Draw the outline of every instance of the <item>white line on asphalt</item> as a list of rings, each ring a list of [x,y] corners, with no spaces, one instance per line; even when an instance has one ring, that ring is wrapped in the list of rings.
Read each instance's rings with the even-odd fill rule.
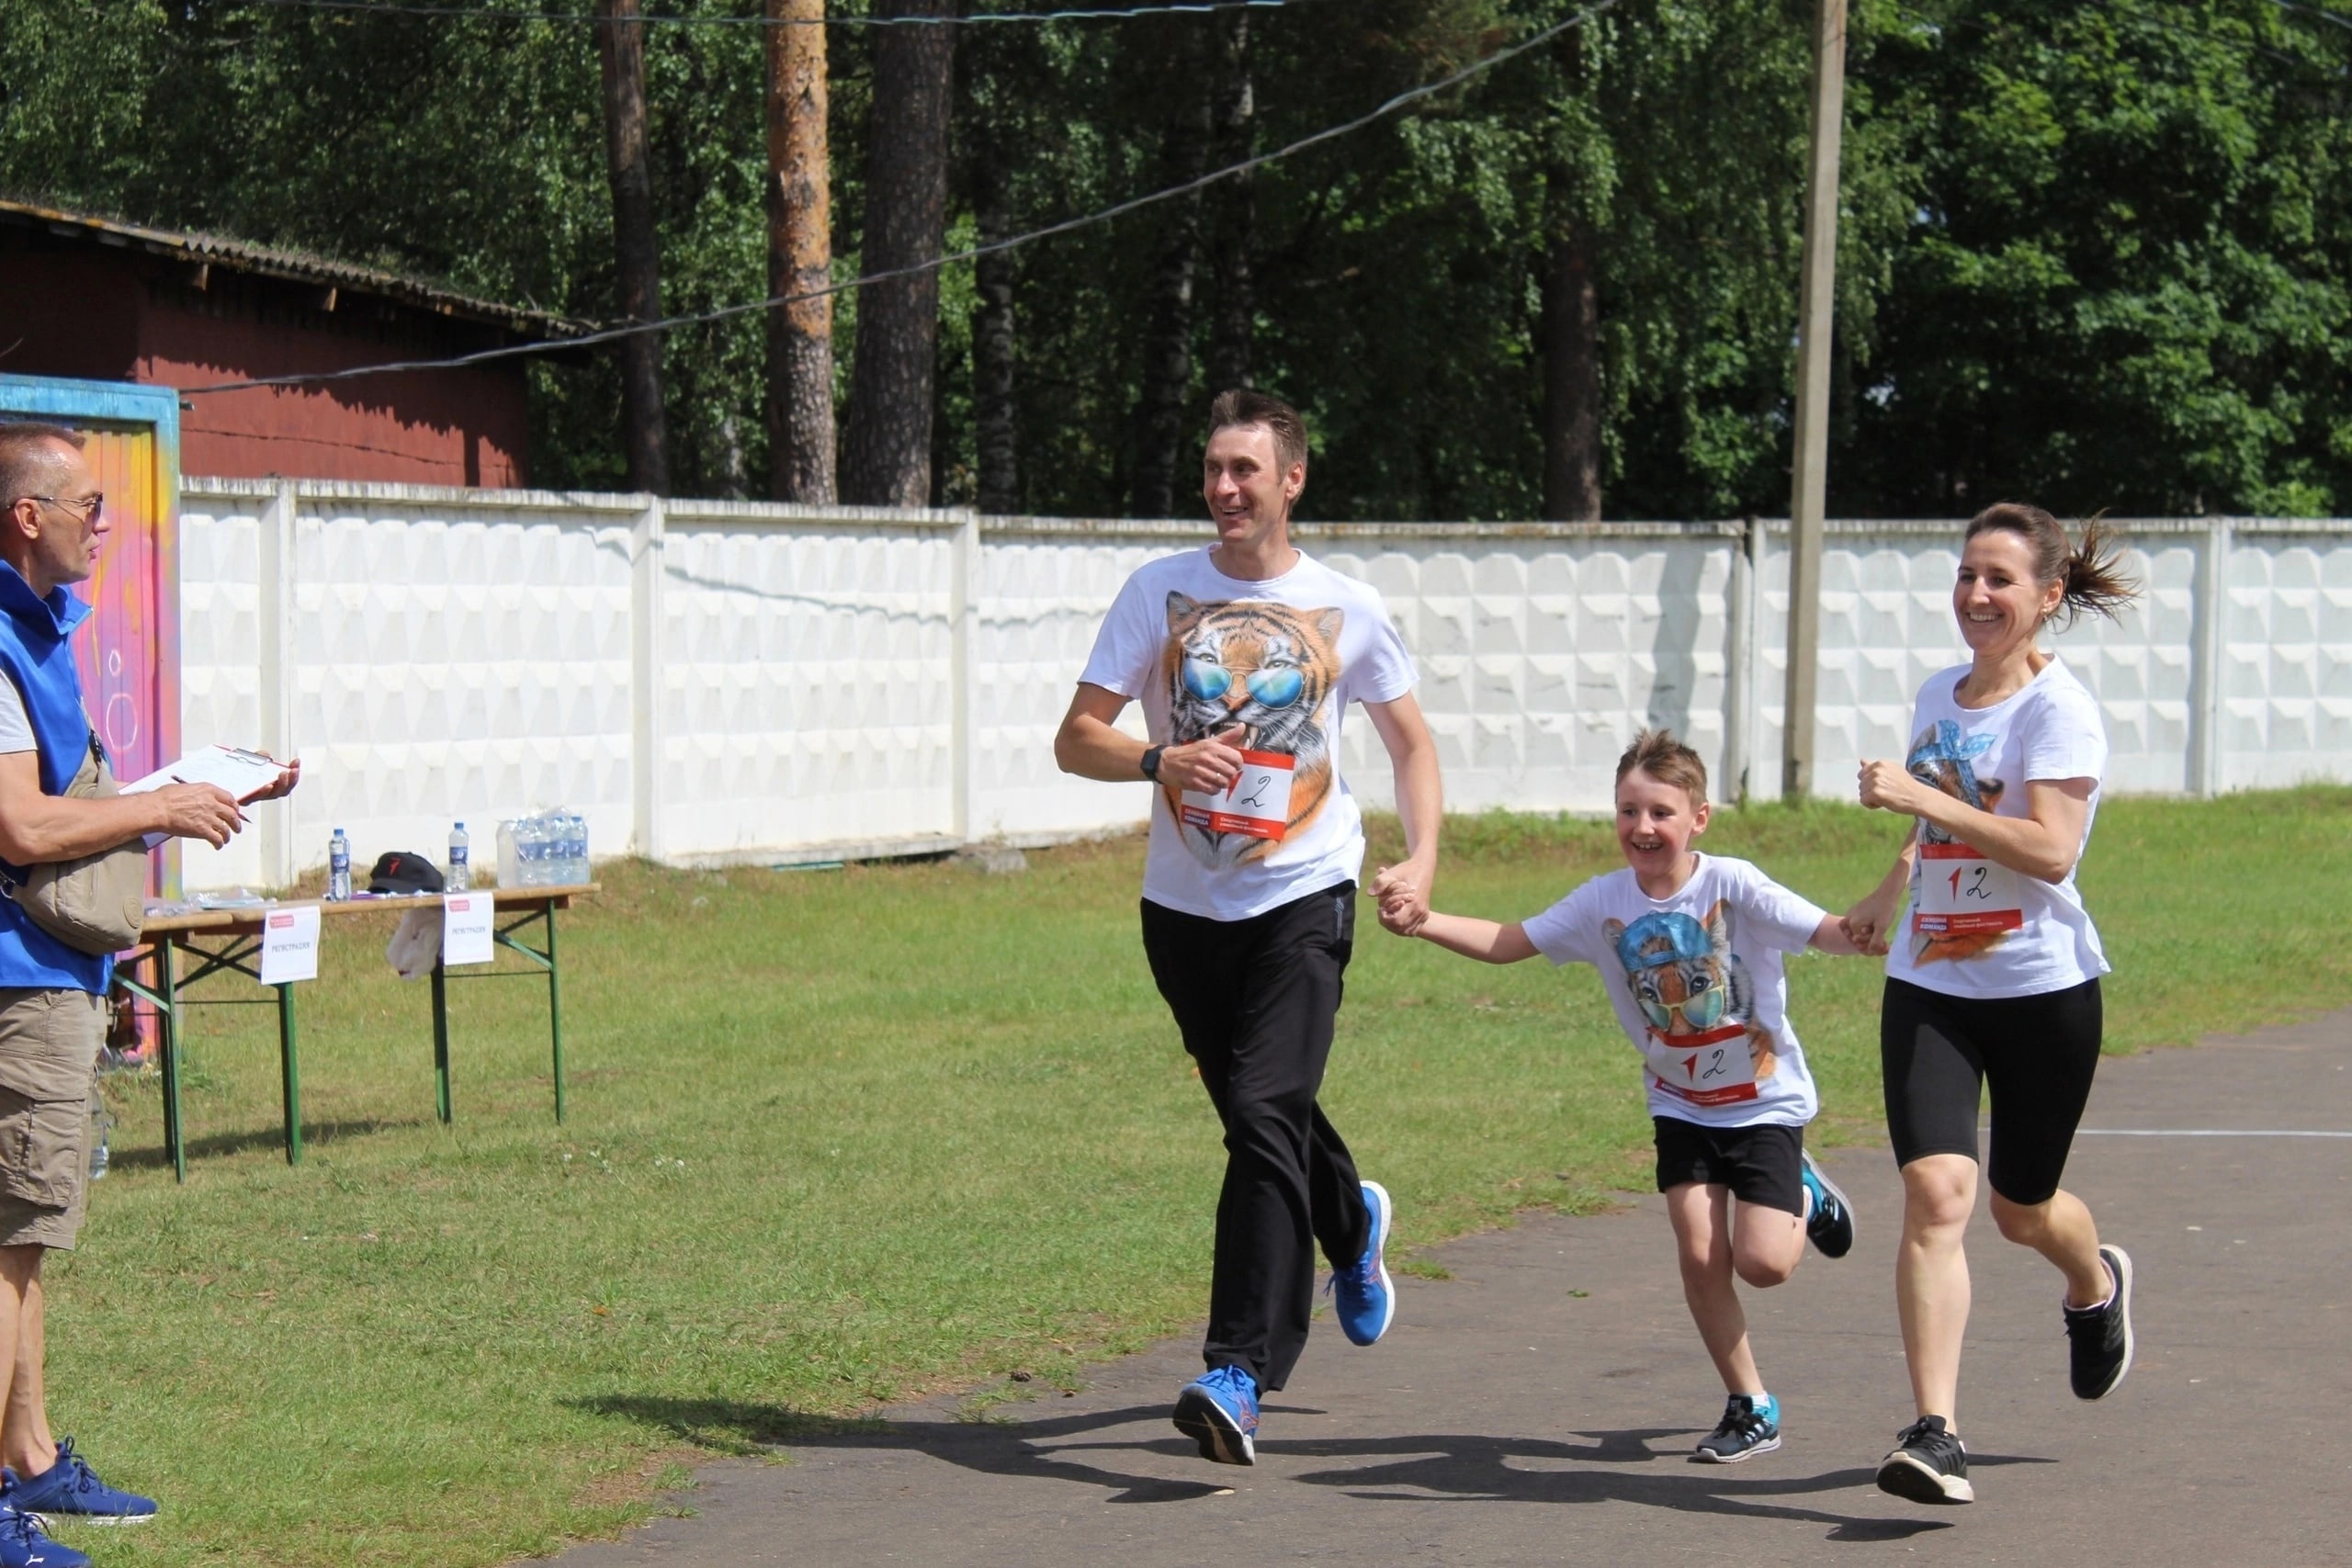
[[[2268,1137],[2290,1138],[2352,1138],[2352,1131],[2335,1130],[2229,1129],[2156,1129],[2077,1128],[2077,1135],[2101,1135],[2154,1137]]]

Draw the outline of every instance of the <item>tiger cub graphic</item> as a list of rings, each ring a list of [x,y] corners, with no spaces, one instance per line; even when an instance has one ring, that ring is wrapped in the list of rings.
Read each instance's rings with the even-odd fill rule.
[[[1295,833],[1312,821],[1330,794],[1335,774],[1329,741],[1319,715],[1341,671],[1337,648],[1345,619],[1341,608],[1299,609],[1264,602],[1201,602],[1171,591],[1167,601],[1168,638],[1162,660],[1170,703],[1170,742],[1182,745],[1240,724],[1239,748],[1295,758],[1284,833]],[[1275,848],[1275,840],[1185,825],[1179,789],[1161,786],[1186,847],[1213,870],[1262,858]]]
[[[1719,898],[1702,921],[1678,912],[1655,912],[1628,924],[1612,919],[1603,921],[1603,933],[1623,964],[1632,993],[1655,1038],[1670,1044],[1746,1037],[1756,1080],[1760,1084],[1777,1072],[1778,1054],[1773,1035],[1756,1022],[1753,984],[1743,962],[1732,952],[1728,903]]]
[[[1996,744],[1990,735],[1963,739],[1956,721],[1941,718],[1919,734],[1906,757],[1906,768],[1912,776],[1930,787],[1978,809],[1992,812],[2007,791],[2003,780],[1978,778],[1973,764]],[[1915,962],[1961,961],[1977,956],[1996,945],[2008,932],[1997,931],[1949,933],[1913,931]],[[1922,844],[1954,843],[1953,835],[1923,820],[1919,823]]]

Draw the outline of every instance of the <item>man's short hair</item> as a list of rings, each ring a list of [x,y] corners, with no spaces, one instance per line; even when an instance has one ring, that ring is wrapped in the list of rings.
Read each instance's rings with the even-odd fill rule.
[[[1292,465],[1306,463],[1308,453],[1308,439],[1304,421],[1295,409],[1277,397],[1250,389],[1231,389],[1217,395],[1211,405],[1209,435],[1227,428],[1262,424],[1273,435],[1279,462],[1285,473]]]
[[[51,423],[26,421],[0,421],[0,508],[12,507],[17,500],[30,494],[46,494],[52,485],[57,458],[51,443],[62,443],[78,450],[85,446],[85,437],[80,433]]]

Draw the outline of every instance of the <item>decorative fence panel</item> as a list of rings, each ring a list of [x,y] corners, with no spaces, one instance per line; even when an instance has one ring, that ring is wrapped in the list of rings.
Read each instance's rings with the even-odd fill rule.
[[[1033,842],[1133,826],[1148,812],[1147,791],[1069,778],[1053,766],[1050,743],[1105,608],[1141,561],[1204,541],[1204,525],[1038,519],[370,485],[187,479],[182,491],[183,738],[261,744],[305,761],[304,789],[225,852],[187,851],[187,886],[277,885],[322,862],[332,828],[345,826],[366,858],[391,847],[439,854],[452,818],[466,818],[486,859],[497,819],[560,805],[586,814],[597,852],[638,852],[668,863],[783,862],[937,850],[984,839]],[[1458,809],[1606,810],[1615,758],[1636,728],[1668,724],[1702,751],[1724,798],[1778,795],[1788,604],[1783,524],[1313,525],[1299,530],[1306,549],[1381,589],[1423,671],[1419,697],[1441,747],[1450,804]],[[2125,525],[2148,595],[2114,624],[2090,620],[2054,637],[2107,709],[2116,790],[2186,794],[2352,776],[2352,524],[2193,519]],[[1860,760],[1901,749],[1919,681],[1962,656],[1948,607],[1959,532],[1951,523],[1832,523],[1825,552],[1815,789],[1842,795]],[[1351,724],[1345,767],[1368,803],[1390,801],[1390,775],[1369,724]]]

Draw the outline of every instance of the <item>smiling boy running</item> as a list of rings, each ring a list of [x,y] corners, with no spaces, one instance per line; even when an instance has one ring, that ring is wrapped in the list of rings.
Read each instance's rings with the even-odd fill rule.
[[[1658,1182],[1675,1232],[1687,1303],[1729,1396],[1722,1420],[1694,1450],[1698,1461],[1734,1463],[1781,1447],[1780,1406],[1758,1375],[1733,1277],[1761,1290],[1790,1278],[1808,1235],[1826,1257],[1844,1257],[1854,1242],[1851,1205],[1803,1151],[1803,1129],[1818,1107],[1802,1048],[1786,1019],[1782,954],[1808,948],[1845,955],[1860,952],[1840,921],[1742,861],[1700,854],[1690,847],[1709,822],[1704,763],[1668,731],[1644,731],[1620,760],[1616,784],[1616,833],[1627,867],[1594,879],[1533,919],[1510,925],[1431,911],[1417,934],[1462,955],[1500,964],[1541,956],[1595,964],[1628,1037],[1644,1055],[1657,1140]],[[1416,912],[1400,885],[1383,897],[1383,924],[1403,935]]]

